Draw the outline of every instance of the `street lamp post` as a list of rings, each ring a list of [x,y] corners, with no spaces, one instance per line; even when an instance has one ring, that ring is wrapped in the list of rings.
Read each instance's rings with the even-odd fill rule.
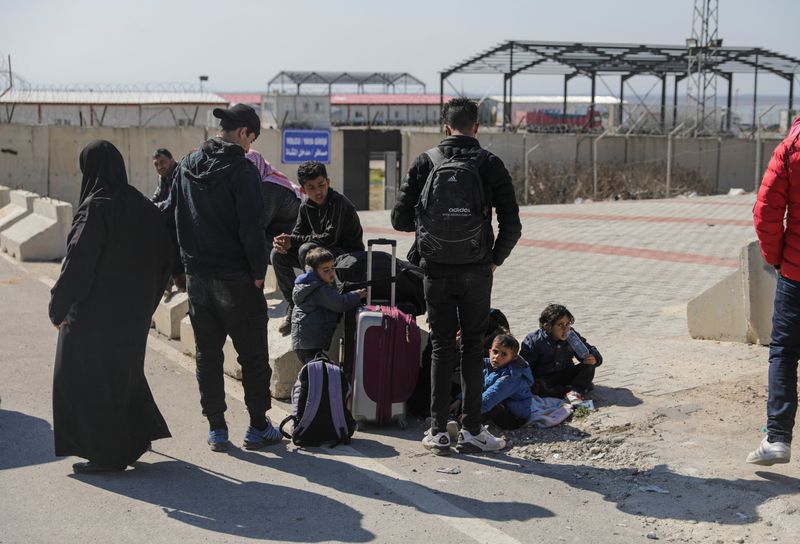
[[[200,91],[202,94],[203,90],[203,83],[208,81],[209,80],[209,76],[205,75],[200,75],[199,77],[199,81]]]

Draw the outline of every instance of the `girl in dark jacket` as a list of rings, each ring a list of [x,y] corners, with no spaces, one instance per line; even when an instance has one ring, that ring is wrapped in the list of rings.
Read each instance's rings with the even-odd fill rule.
[[[592,389],[595,369],[602,364],[602,356],[595,347],[587,343],[585,338],[571,328],[575,318],[565,306],[557,304],[550,304],[542,312],[539,320],[540,328],[528,334],[523,341],[520,354],[532,367],[535,380],[533,392],[541,397],[564,397],[572,403],[578,403],[584,400],[585,394]],[[578,364],[574,364],[574,358],[579,360]]]

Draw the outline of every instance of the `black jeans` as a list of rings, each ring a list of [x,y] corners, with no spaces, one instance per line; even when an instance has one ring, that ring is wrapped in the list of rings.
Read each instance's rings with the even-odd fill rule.
[[[800,282],[791,280],[779,275],[776,289],[769,356],[767,419],[767,427],[769,440],[791,443],[798,403],[797,380],[798,361],[800,357]]]
[[[270,256],[270,262],[274,268],[279,289],[287,302],[293,307],[292,293],[296,276],[295,275],[294,268],[304,269],[306,255],[311,249],[322,246],[312,242],[308,242],[297,247],[293,245],[285,254],[279,253],[276,249],[272,249]],[[326,247],[336,258],[345,253],[345,251],[336,247]]]
[[[463,425],[469,433],[478,434],[481,428],[481,410],[483,382],[483,337],[488,327],[493,276],[488,266],[484,269],[435,277],[425,274],[424,285],[433,350],[431,372],[431,399],[432,433],[445,432],[451,395],[452,375],[456,357],[456,333],[460,327],[462,332],[461,367]]]
[[[224,413],[226,409],[223,370],[223,347],[227,336],[231,336],[242,370],[242,382],[245,394],[245,402],[253,425],[260,428],[264,425],[266,411],[271,407],[270,382],[272,372],[269,363],[267,343],[267,306],[262,291],[256,287],[252,279],[232,280],[209,279],[191,275],[187,277],[187,290],[189,298],[189,315],[195,335],[196,351],[196,375],[200,391],[202,412],[212,424],[224,422]]]
[[[512,414],[507,408],[505,403],[501,402],[495,406],[492,410],[482,415],[484,422],[494,422],[499,428],[510,430],[517,429],[526,423],[527,419],[525,418],[520,418]]]
[[[580,363],[564,369],[541,376],[535,377],[534,393],[542,397],[551,397],[560,398],[565,396],[568,391],[573,390],[581,394],[587,393],[592,387],[596,366],[590,365]]]

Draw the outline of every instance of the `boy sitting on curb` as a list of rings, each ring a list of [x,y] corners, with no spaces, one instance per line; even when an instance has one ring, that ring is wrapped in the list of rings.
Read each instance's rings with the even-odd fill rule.
[[[481,411],[483,422],[492,422],[504,429],[515,429],[521,427],[531,415],[532,396],[531,387],[534,381],[530,366],[519,354],[519,343],[511,334],[500,334],[495,337],[489,350],[489,357],[485,358],[484,377]],[[448,433],[456,437],[450,440],[457,440],[458,424],[454,421],[449,421],[447,427]],[[450,408],[458,412],[461,400],[456,400]],[[500,450],[506,443],[500,438]]]
[[[339,314],[356,307],[362,298],[366,296],[366,289],[340,294],[333,285],[336,279],[333,254],[325,248],[318,247],[310,250],[306,256],[306,272],[296,278],[292,296],[294,303],[291,321],[292,346],[300,362],[304,364],[314,359],[317,353],[328,349],[337,324]]]
[[[520,355],[531,365],[535,379],[533,393],[543,397],[565,397],[571,404],[577,404],[583,401],[585,396],[593,387],[595,369],[602,364],[603,359],[598,350],[571,328],[575,318],[567,308],[558,304],[550,304],[542,312],[539,320],[540,328],[528,334],[523,341]],[[580,360],[579,364],[573,364],[573,356]]]
[[[348,198],[331,188],[325,165],[317,161],[306,161],[299,166],[297,176],[303,192],[307,195],[307,199],[300,204],[296,222],[291,234],[279,234],[273,240],[273,249],[270,260],[274,268],[279,289],[289,304],[286,317],[281,324],[278,330],[283,336],[288,335],[291,329],[293,300],[292,293],[295,278],[294,267],[302,268],[305,264],[307,252],[316,247],[324,247],[336,257],[346,253],[364,250],[362,226],[355,207]]]

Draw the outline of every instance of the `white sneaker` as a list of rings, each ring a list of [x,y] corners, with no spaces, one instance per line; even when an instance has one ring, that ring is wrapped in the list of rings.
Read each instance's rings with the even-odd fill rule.
[[[505,447],[506,443],[504,439],[493,436],[488,430],[487,426],[482,426],[480,434],[474,435],[464,428],[459,432],[457,447],[457,451],[462,452],[471,453],[497,451],[501,450]]]
[[[583,395],[573,390],[571,390],[566,393],[565,398],[568,403],[574,406],[582,403],[586,399]]]
[[[437,455],[448,455],[450,452],[451,441],[447,432],[440,432],[434,435],[431,434],[431,430],[429,429],[425,432],[425,436],[422,440],[422,445],[427,449]]]
[[[782,442],[771,442],[765,437],[757,449],[751,452],[747,457],[745,462],[765,466],[770,466],[774,464],[789,463],[791,454],[790,444]]]

